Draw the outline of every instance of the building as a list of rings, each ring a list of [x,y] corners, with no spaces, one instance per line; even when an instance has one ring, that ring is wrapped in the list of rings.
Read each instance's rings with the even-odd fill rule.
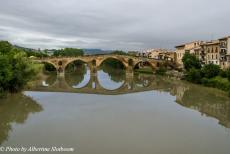
[[[175,52],[167,49],[150,49],[146,50],[140,53],[139,56],[148,58],[153,59],[160,60],[175,61]]]
[[[195,54],[195,51],[199,50],[200,46],[202,43],[202,41],[196,41],[192,42],[180,45],[175,47],[176,49],[176,58],[175,56],[177,64],[182,65],[183,65],[182,59],[185,53],[187,52],[191,54]]]
[[[221,68],[225,69],[229,67],[230,65],[230,36],[225,37],[219,39],[220,57],[220,64]]]
[[[168,51],[164,52],[160,52],[158,56],[158,59],[164,60],[168,61],[175,62],[176,56],[176,52],[174,51]]]
[[[202,58],[202,62],[203,60],[204,64],[211,64],[211,63],[213,64],[220,65],[220,53],[219,40],[214,40],[212,41],[206,42],[201,45],[201,52],[203,57]]]
[[[175,59],[176,63],[182,66],[183,66],[182,58],[186,52],[193,54],[198,58],[203,65],[206,64],[214,64],[219,65],[222,69],[226,69],[230,67],[230,36],[226,36],[228,37],[224,37],[217,40],[208,41],[204,42],[205,41],[196,41],[189,43],[184,44],[176,46],[176,55]]]

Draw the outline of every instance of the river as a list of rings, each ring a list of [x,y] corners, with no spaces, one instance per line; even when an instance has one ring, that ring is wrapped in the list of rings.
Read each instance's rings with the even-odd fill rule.
[[[116,71],[109,69],[103,69],[98,71],[96,75],[91,75],[89,70],[85,68],[72,73],[66,73],[65,78],[54,75],[45,75],[43,79],[36,82],[32,88],[26,90],[21,94],[12,95],[6,99],[0,100],[0,147],[23,147],[48,148],[52,147],[73,148],[75,153],[82,154],[190,154],[228,154],[230,151],[230,99],[225,93],[219,90],[195,85],[175,79],[164,77],[158,77],[153,75],[139,74],[132,76],[127,76],[121,71]],[[64,153],[73,153],[71,152],[61,152]]]

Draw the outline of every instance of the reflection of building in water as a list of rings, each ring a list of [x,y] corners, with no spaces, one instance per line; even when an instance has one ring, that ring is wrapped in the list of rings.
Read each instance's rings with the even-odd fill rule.
[[[230,128],[230,107],[229,102],[227,102],[225,103],[208,104],[206,104],[202,105],[198,110],[203,114],[205,114],[209,116],[214,117],[219,120],[219,123],[224,126],[228,128]]]
[[[6,99],[1,99],[0,102],[0,145],[6,140],[8,139],[8,135],[12,128],[11,124],[14,123],[18,123],[23,124],[26,120],[28,117],[30,113],[34,113],[42,111],[42,107],[33,100],[30,98],[20,94],[16,94],[18,95],[13,95],[10,97]]]
[[[211,117],[218,119],[220,124],[228,128],[230,128],[230,99],[224,94],[219,91],[218,92],[208,88],[195,85],[190,85],[188,89],[185,91],[183,96],[181,98],[181,95],[177,96],[177,98],[176,102],[182,105],[183,106],[199,111],[202,115],[204,114]]]
[[[182,84],[178,83],[175,87],[174,85],[172,90],[171,93],[171,94],[176,96],[176,102],[181,102],[183,98],[185,91],[189,89],[189,86],[186,86],[186,84]]]

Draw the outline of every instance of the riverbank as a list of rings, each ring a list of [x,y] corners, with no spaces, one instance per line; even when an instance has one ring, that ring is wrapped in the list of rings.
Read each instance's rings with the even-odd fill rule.
[[[204,78],[206,77],[202,78],[199,82],[194,82],[190,80],[187,80],[185,76],[182,80],[185,80],[192,83],[201,85],[206,87],[210,87],[219,89],[227,93],[228,93],[229,97],[230,95],[230,83],[228,79],[224,77],[220,76],[216,76],[212,78]]]

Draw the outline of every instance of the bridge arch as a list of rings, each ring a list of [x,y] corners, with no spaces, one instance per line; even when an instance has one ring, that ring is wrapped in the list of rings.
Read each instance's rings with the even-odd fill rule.
[[[135,63],[134,62],[133,69],[135,69],[136,68],[138,64],[143,63],[147,63],[149,67],[150,66],[151,67],[153,72],[157,69],[158,66],[155,66],[158,64],[154,64],[149,61],[139,61]]]
[[[58,68],[55,64],[50,61],[41,61],[42,64],[49,64],[53,66],[53,68],[57,69],[56,70],[56,72],[58,72]]]
[[[67,66],[75,61],[80,61],[87,64],[88,66],[88,61],[84,60],[86,59],[80,58],[75,58],[70,60],[65,64],[64,68],[68,67]]]
[[[114,56],[110,56],[112,57],[107,57],[99,61],[97,65],[98,67],[102,66],[100,65],[107,60],[112,59],[114,59],[120,62],[121,62],[125,69],[127,69],[128,66],[127,65],[122,58],[121,58]]]

